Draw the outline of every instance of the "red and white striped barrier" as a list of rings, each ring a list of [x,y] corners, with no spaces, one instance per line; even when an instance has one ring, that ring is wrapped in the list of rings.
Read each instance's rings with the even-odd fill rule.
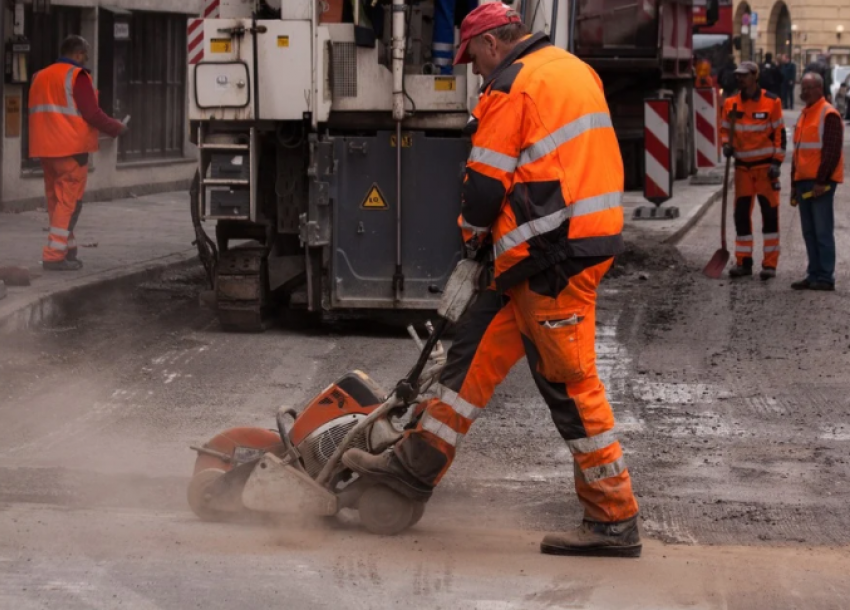
[[[671,198],[673,189],[673,169],[671,110],[671,99],[649,99],[645,101],[644,111],[645,174],[644,187],[644,198],[658,205]]]
[[[203,19],[218,18],[220,14],[220,0],[205,0],[202,18],[190,19],[187,26],[187,54],[189,64],[196,64],[204,59],[204,46],[205,48]]]
[[[694,88],[694,121],[696,136],[695,147],[696,165],[697,169],[716,167],[719,162],[719,136],[717,91],[713,88]]]

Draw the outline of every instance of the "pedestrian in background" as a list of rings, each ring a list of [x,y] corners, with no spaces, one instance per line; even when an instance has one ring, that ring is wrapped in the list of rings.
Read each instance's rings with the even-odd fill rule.
[[[759,87],[772,93],[778,98],[780,98],[783,84],[783,77],[778,65],[773,62],[773,57],[772,53],[765,53],[765,61],[759,68]]]
[[[801,97],[806,104],[797,122],[795,130],[792,170],[792,204],[799,207],[802,231],[808,258],[807,275],[805,279],[795,282],[790,286],[796,290],[834,291],[835,278],[834,199],[837,185],[843,182],[844,163],[843,154],[843,124],[840,114],[824,97],[824,82],[819,74],[812,72],[803,76]]]
[[[29,157],[40,159],[43,170],[48,213],[50,222],[47,245],[44,249],[42,257],[44,269],[61,271],[78,270],[83,266],[77,256],[74,229],[79,217],[87,179],[89,154],[98,150],[98,130],[114,138],[129,130],[126,125],[107,116],[99,107],[90,72],[85,66],[89,58],[90,46],[81,36],[71,35],[62,42],[59,61],[34,74],[29,94]]]
[[[783,79],[782,86],[782,102],[785,109],[793,110],[794,106],[795,90],[797,74],[797,64],[787,55],[782,55],[781,71]]]
[[[775,277],[779,256],[779,198],[781,166],[785,156],[786,142],[785,126],[779,97],[759,87],[759,69],[755,63],[747,61],[741,63],[736,72],[741,92],[725,101],[721,125],[721,140],[725,157],[735,157],[735,196],[734,215],[736,231],[736,265],[728,274],[733,278],[752,275],[753,258],[752,214],[755,198],[761,207],[764,255],[760,278],[765,281]],[[735,105],[737,109],[734,138],[731,133],[731,120]]]
[[[804,74],[811,72],[817,73],[822,79],[824,88],[823,95],[827,102],[832,103],[831,94],[832,74],[825,56],[819,56],[816,60],[810,63],[805,67]]]
[[[734,95],[737,91],[737,82],[735,74],[737,67],[733,56],[729,55],[725,64],[720,69],[718,72],[718,80],[719,84],[722,89],[723,98],[725,99]]]

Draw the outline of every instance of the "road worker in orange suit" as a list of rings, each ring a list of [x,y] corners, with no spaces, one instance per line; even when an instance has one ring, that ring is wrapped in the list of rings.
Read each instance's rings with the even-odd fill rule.
[[[89,154],[98,150],[98,131],[114,137],[124,134],[128,129],[126,125],[107,116],[98,106],[97,97],[89,72],[85,67],[89,53],[89,44],[80,36],[70,36],[62,42],[59,61],[35,73],[29,94],[29,152],[31,157],[40,159],[43,170],[48,211],[50,223],[47,246],[43,249],[43,266],[45,270],[68,271],[80,269],[83,265],[77,256],[74,228],[79,218],[87,178]]]
[[[622,201],[624,178],[620,152],[599,76],[587,65],[540,34],[529,35],[517,12],[500,2],[482,4],[464,18],[455,64],[470,63],[483,80],[479,101],[466,127],[473,143],[463,182],[460,224],[468,253],[484,246],[493,254],[493,283],[478,296],[460,321],[437,387],[437,397],[426,401],[400,441],[386,453],[374,456],[354,448],[344,453],[343,462],[352,470],[418,501],[426,501],[451,465],[459,445],[515,363],[526,356],[533,377],[574,460],[575,488],[585,514],[577,529],[545,536],[540,549],[545,553],[637,557],[641,551],[637,504],[609,402],[595,365],[595,328],[597,288],[616,255],[624,251]]]
[[[740,92],[725,101],[721,126],[721,140],[725,157],[735,157],[735,200],[734,213],[736,232],[736,266],[728,273],[732,279],[753,275],[753,244],[752,215],[754,199],[758,200],[762,216],[764,252],[760,278],[765,281],[775,277],[780,253],[779,224],[780,172],[786,149],[786,136],[781,101],[778,96],[760,88],[758,84],[758,65],[745,60],[735,71]],[[731,135],[731,114],[736,106],[737,110],[734,139]]]
[[[696,65],[696,73],[695,86],[702,88],[710,88],[715,87],[715,82],[711,74],[711,65],[709,61],[705,59],[700,59]]]

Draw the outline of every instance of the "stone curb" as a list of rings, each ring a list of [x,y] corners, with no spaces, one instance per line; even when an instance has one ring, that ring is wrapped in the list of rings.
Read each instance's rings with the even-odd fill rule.
[[[689,230],[695,226],[713,204],[721,199],[723,188],[721,184],[714,193],[710,195],[684,223],[680,228],[676,229],[673,233],[662,240],[663,244],[675,245],[686,235]]]
[[[0,301],[0,335],[7,334],[23,330],[37,328],[59,318],[64,310],[72,304],[79,304],[88,292],[116,289],[139,284],[169,268],[183,265],[197,258],[197,250],[192,249],[137,263],[96,273],[52,288],[39,288],[34,284],[27,288],[29,292],[25,301],[14,305]]]

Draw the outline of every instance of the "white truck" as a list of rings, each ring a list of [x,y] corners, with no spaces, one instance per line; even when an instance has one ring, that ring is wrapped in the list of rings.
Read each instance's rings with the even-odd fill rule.
[[[199,251],[209,277],[222,328],[243,331],[261,330],[270,313],[283,306],[318,313],[333,310],[434,309],[441,289],[463,250],[457,223],[463,171],[470,144],[462,131],[477,100],[480,81],[467,65],[455,67],[452,75],[439,74],[431,55],[434,2],[352,0],[349,22],[330,22],[329,0],[221,0],[217,17],[188,20],[189,111],[192,139],[199,149],[199,167],[192,189],[192,215]],[[571,49],[597,67],[618,102],[611,105],[615,123],[630,147],[642,129],[631,112],[618,118],[616,109],[641,105],[643,97],[668,89],[683,107],[678,135],[685,160],[689,147],[687,103],[692,59],[687,50],[691,32],[678,31],[672,59],[664,57],[665,33],[692,10],[691,0],[512,0],[533,31],[546,31],[558,46]],[[640,179],[642,156],[624,150],[631,183]],[[215,221],[214,237],[207,236],[204,221]],[[360,19],[368,10],[371,26]]]

